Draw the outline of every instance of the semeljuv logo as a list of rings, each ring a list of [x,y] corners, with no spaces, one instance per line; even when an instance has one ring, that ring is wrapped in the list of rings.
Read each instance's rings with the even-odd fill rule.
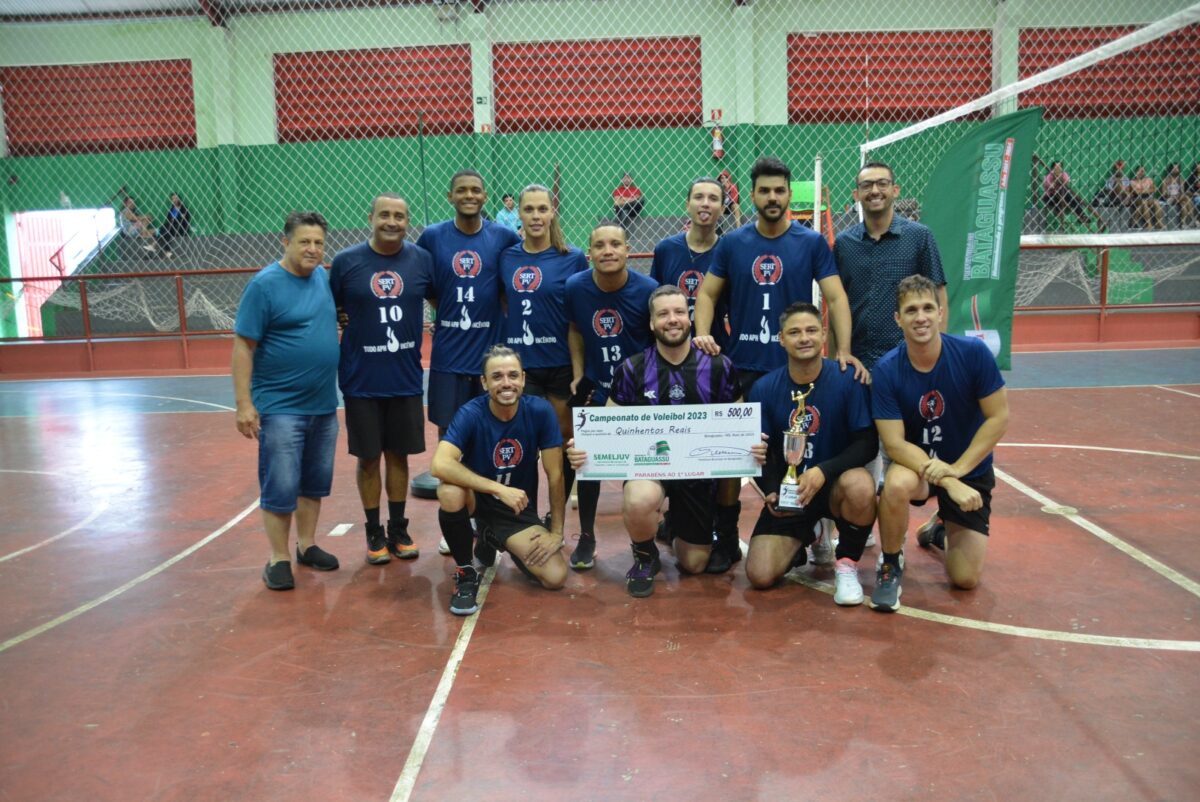
[[[648,447],[646,454],[634,454],[634,465],[664,465],[670,463],[670,447],[668,442],[664,440],[660,440]]]

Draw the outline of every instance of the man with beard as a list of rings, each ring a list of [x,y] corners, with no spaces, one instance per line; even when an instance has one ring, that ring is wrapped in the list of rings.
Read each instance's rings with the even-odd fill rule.
[[[408,488],[408,456],[425,451],[421,349],[424,320],[424,299],[432,296],[432,262],[427,250],[405,242],[409,221],[408,203],[396,194],[382,194],[373,199],[369,220],[373,232],[369,240],[341,251],[333,261],[329,280],[335,304],[349,318],[340,343],[339,382],[344,398],[350,454],[357,458],[356,481],[366,520],[367,563],[384,565],[393,558],[414,559],[419,553],[408,532],[405,511]],[[386,537],[380,519],[380,497],[386,488],[389,515]],[[381,477],[381,455],[386,469]]]
[[[496,345],[485,354],[482,367],[482,382],[486,395],[472,399],[457,412],[433,456],[432,472],[441,482],[438,489],[440,527],[457,565],[455,587],[449,610],[456,615],[470,615],[478,609],[476,600],[480,579],[472,558],[473,535],[469,517],[472,506],[482,538],[474,553],[486,566],[494,562],[496,546],[507,551],[520,569],[547,589],[561,589],[568,572],[562,553],[565,498],[562,469],[562,439],[555,413],[547,401],[533,396],[523,397],[525,375],[519,355],[507,346]],[[548,530],[537,515],[538,485],[537,466],[539,455],[549,484],[550,522]]]
[[[732,363],[724,356],[710,356],[691,344],[686,295],[676,286],[664,285],[657,288],[649,297],[650,329],[655,340],[654,346],[623,361],[616,371],[607,404],[611,406],[711,404],[729,403],[739,399]],[[628,593],[637,598],[652,595],[655,576],[662,567],[655,537],[663,501],[670,499],[672,511],[673,548],[681,571],[691,574],[704,573],[712,550],[715,480],[629,480],[624,484],[622,513],[631,541],[634,563],[626,576]],[[568,460],[577,471],[586,463],[586,452],[568,447]],[[765,445],[755,446],[755,455],[761,463],[765,458]]]

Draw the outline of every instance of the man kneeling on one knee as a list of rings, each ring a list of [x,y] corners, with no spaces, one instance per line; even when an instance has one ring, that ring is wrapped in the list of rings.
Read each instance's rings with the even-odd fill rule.
[[[762,432],[768,440],[767,462],[758,484],[765,502],[752,534],[746,565],[747,578],[755,588],[768,589],[793,567],[804,564],[807,546],[814,542],[814,529],[822,518],[833,518],[839,532],[835,568],[835,602],[845,606],[861,604],[864,595],[856,571],[876,514],[875,481],[866,467],[877,454],[877,438],[870,415],[867,387],[854,378],[854,372],[841,370],[837,361],[822,358],[826,337],[819,310],[810,303],[795,302],[781,314],[779,342],[787,354],[788,363],[757,380],[746,400],[762,404]],[[802,414],[800,429],[808,433],[797,471],[800,510],[779,507],[779,491],[788,467],[783,450],[784,432],[793,428]]]
[[[889,613],[900,606],[901,579],[904,567],[902,548],[908,528],[910,504],[921,505],[935,495],[944,525],[934,524],[918,531],[918,544],[944,551],[946,570],[952,584],[965,590],[977,586],[982,570],[988,541],[991,495],[995,482],[991,453],[1006,430],[1009,412],[1003,378],[987,345],[978,338],[940,334],[940,321],[946,310],[939,305],[936,285],[922,275],[904,278],[898,286],[896,319],[905,339],[876,364],[872,397],[873,415],[885,450],[893,462],[887,471],[879,504],[881,559],[871,600],[872,608]]]
[[[561,589],[567,577],[567,565],[562,553],[565,500],[562,466],[562,438],[555,410],[543,398],[523,396],[525,375],[519,355],[509,347],[496,345],[486,353],[481,378],[487,395],[475,397],[457,411],[432,459],[432,474],[438,479],[439,523],[457,566],[455,588],[449,610],[456,615],[470,615],[478,609],[476,598],[481,577],[472,560],[474,538],[470,521],[472,508],[479,528],[479,541],[474,547],[474,556],[487,567],[494,563],[496,548],[505,550],[525,574],[548,589]],[[548,481],[551,519],[548,531],[542,524],[537,511],[538,482],[537,467],[539,455]]]

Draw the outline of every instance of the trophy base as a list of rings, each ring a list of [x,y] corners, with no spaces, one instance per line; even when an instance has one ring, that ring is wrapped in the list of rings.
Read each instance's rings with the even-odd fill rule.
[[[780,488],[777,509],[782,511],[797,512],[803,511],[804,506],[800,499],[798,487],[797,485],[782,484]]]

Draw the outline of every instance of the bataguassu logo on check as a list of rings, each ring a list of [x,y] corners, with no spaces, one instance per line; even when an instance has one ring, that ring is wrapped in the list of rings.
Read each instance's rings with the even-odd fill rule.
[[[370,286],[374,295],[379,298],[397,298],[403,293],[404,284],[402,278],[393,271],[381,271],[372,275]]]
[[[619,336],[623,328],[623,323],[619,312],[614,309],[600,309],[593,315],[593,331],[599,337],[606,338]]]
[[[665,465],[670,464],[670,447],[668,442],[664,440],[660,440],[648,447],[646,454],[634,454],[634,465]]]
[[[539,288],[542,281],[542,273],[539,267],[530,265],[518,268],[513,275],[513,289],[518,292],[534,292]]]
[[[493,457],[494,466],[498,469],[514,468],[520,464],[523,456],[523,450],[519,441],[511,438],[504,438],[498,442],[494,450]]]

